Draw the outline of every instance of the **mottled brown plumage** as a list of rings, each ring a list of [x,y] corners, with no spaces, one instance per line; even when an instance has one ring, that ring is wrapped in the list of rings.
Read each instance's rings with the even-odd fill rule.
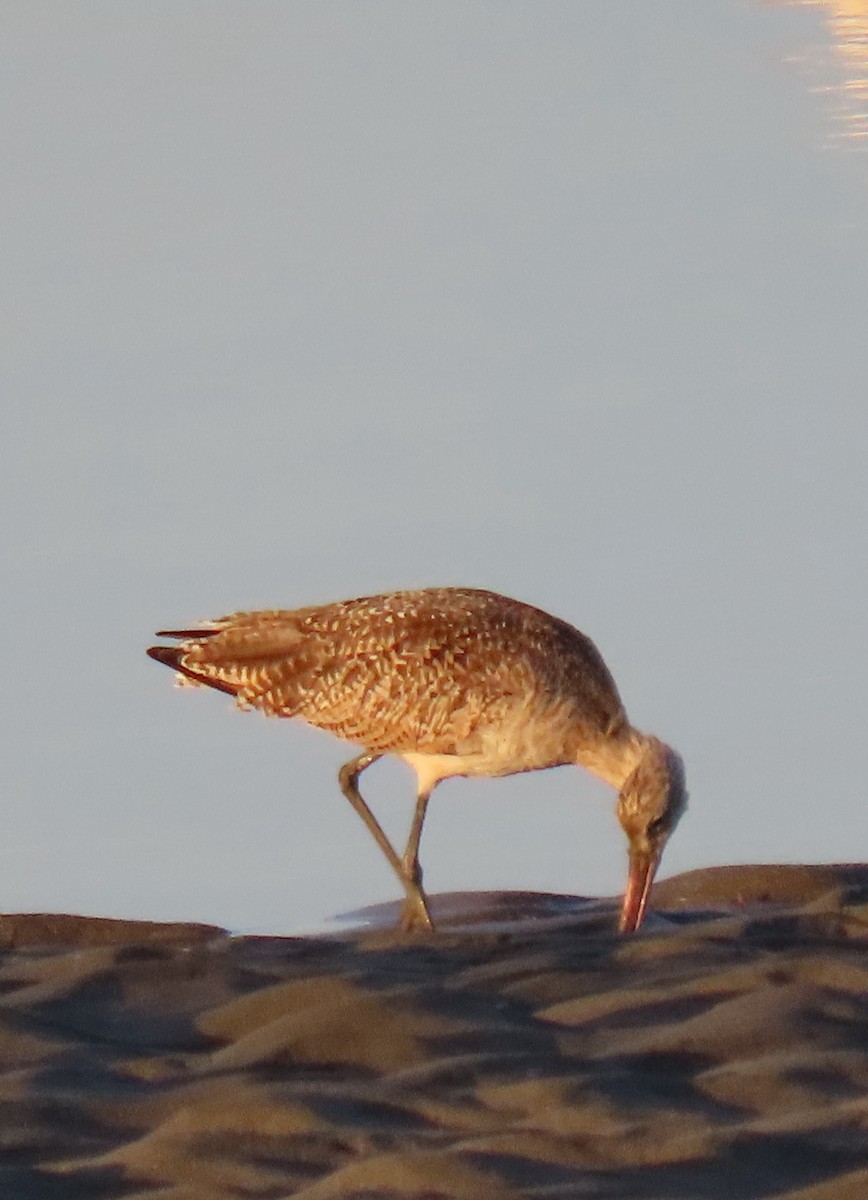
[[[677,755],[662,743],[639,733],[629,724],[614,682],[593,643],[571,626],[535,608],[484,590],[444,588],[402,592],[300,609],[237,613],[188,629],[157,634],[181,640],[177,647],[153,646],[147,653],[177,670],[184,681],[213,687],[234,695],[239,705],[279,717],[298,717],[365,750],[341,771],[341,785],[399,876],[407,893],[403,924],[431,925],[418,862],[418,845],[428,799],[437,782],[452,775],[500,775],[572,763],[580,764],[622,790],[620,818],[641,826],[645,810],[652,812],[659,836],[650,843],[642,830],[631,835],[631,846],[642,842],[641,862],[634,856],[621,927],[634,929],[641,920],[662,845],[684,806],[683,780]],[[358,774],[387,752],[403,759],[415,769],[420,787],[408,846],[399,858],[357,790]],[[649,781],[637,791],[626,786],[640,764]]]

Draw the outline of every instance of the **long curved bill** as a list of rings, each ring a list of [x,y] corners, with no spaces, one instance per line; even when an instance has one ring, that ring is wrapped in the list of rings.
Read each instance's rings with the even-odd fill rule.
[[[629,871],[627,884],[623,900],[619,922],[619,933],[633,933],[639,928],[644,917],[651,888],[661,855],[661,851],[649,852],[631,851],[629,859]]]

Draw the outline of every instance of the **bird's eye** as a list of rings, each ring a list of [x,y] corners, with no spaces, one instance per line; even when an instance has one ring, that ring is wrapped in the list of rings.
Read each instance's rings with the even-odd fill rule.
[[[664,817],[658,817],[649,823],[647,830],[649,836],[654,837],[664,832],[666,827],[666,822]]]

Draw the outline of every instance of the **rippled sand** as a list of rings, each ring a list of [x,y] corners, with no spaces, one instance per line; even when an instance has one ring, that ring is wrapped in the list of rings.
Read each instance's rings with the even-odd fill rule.
[[[633,939],[614,935],[615,903],[521,894],[436,897],[433,905],[447,926],[438,934],[410,940],[377,926],[395,912],[372,909],[367,930],[328,938],[234,938],[209,927],[29,915],[0,917],[0,1196],[40,1200],[143,1196],[171,1200],[298,1196],[310,1200],[343,1197],[737,1200],[770,1196],[790,1200],[864,1200],[868,1191],[868,866],[840,867],[733,867],[695,872],[658,884],[646,929]]]

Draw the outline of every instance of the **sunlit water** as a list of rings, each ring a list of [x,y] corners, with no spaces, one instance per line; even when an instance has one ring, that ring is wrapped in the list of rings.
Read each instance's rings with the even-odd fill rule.
[[[868,0],[794,0],[798,5],[822,8],[830,35],[829,45],[806,46],[804,61],[813,79],[811,86],[818,94],[828,97],[831,107],[833,127],[831,137],[835,144],[853,148],[868,144]]]

